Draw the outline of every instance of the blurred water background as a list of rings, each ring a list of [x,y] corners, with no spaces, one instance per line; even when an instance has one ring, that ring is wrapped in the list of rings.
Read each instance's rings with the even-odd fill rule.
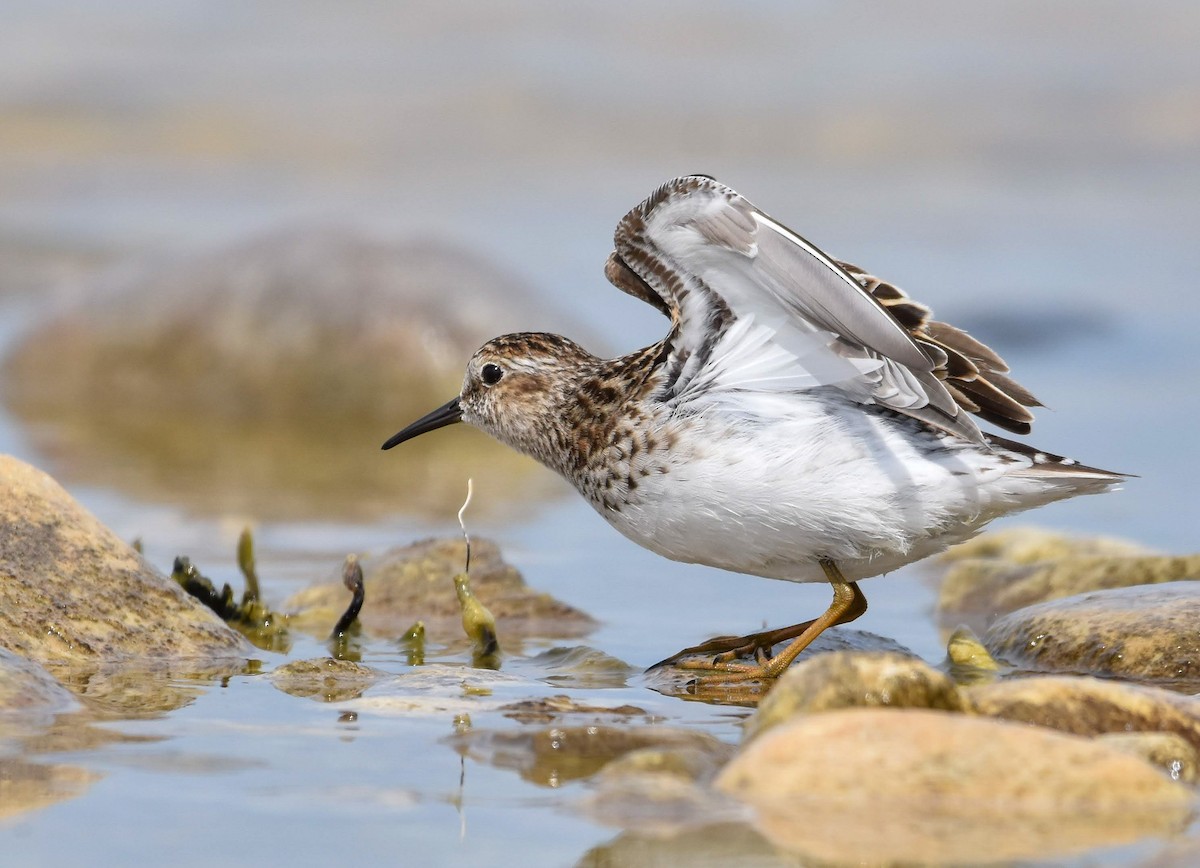
[[[522,311],[527,330],[585,331],[589,350],[616,355],[658,339],[665,324],[653,310],[607,286],[601,271],[616,220],[666,178],[695,171],[716,176],[825,249],[880,274],[998,349],[1044,403],[1031,442],[1103,467],[1139,474],[1118,494],[1054,506],[1016,521],[1131,538],[1164,551],[1194,550],[1200,513],[1198,296],[1192,283],[1200,268],[1200,6],[1183,2],[946,3],[719,2],[442,4],[139,0],[118,4],[9,0],[0,34],[0,342],[7,351],[43,317],[80,301],[117,268],[210,254],[272,232],[335,226],[391,242],[449,243],[493,264],[541,300]],[[345,858],[497,865],[505,847],[520,847],[529,864],[566,864],[614,834],[563,809],[544,790],[499,770],[475,767],[464,833],[454,799],[459,757],[435,745],[447,721],[383,721],[348,732],[328,709],[298,703],[245,679],[163,719],[127,727],[167,738],[168,748],[123,749],[80,760],[105,776],[83,796],[0,826],[5,854],[22,864],[125,864],[134,852],[177,864],[327,861]],[[549,478],[536,494],[493,503],[472,529],[495,538],[532,584],[580,606],[603,623],[588,642],[639,667],[714,633],[750,630],[786,611],[799,619],[826,605],[826,592],[667,563],[629,544]],[[397,490],[395,512],[282,519],[193,505],[166,480],[153,497],[118,482],[139,475],[135,457],[96,481],[86,448],[53,449],[54,435],[0,411],[0,448],[44,468],[159,565],[186,551],[222,580],[233,578],[233,538],[246,520],[259,524],[260,568],[274,597],[334,573],[342,555],[458,530],[451,509],[424,510]],[[904,642],[934,662],[944,653],[920,566],[865,586],[873,608],[861,625]],[[363,467],[407,460],[377,446],[410,418],[352,433]],[[721,711],[660,699],[662,713],[736,737]],[[468,454],[483,442],[467,433],[456,442]],[[460,492],[466,472],[445,482]]]

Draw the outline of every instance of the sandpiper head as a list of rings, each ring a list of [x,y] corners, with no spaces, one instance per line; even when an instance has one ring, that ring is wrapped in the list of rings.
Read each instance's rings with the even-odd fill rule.
[[[507,445],[542,459],[550,426],[560,419],[564,403],[582,377],[589,373],[597,359],[564,337],[543,333],[519,333],[501,336],[488,342],[476,352],[468,363],[460,395],[400,431],[382,446],[387,450],[418,435],[461,421],[478,427]]]

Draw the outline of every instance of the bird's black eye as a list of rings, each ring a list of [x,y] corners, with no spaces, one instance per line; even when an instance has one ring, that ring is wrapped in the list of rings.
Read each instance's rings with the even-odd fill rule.
[[[503,371],[500,366],[493,363],[484,364],[481,370],[481,378],[484,384],[489,385],[495,385],[502,377]]]

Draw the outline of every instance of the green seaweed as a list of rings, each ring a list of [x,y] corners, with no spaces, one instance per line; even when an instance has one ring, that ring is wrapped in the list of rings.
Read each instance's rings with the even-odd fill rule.
[[[419,666],[425,664],[425,648],[426,630],[424,622],[418,620],[406,631],[400,639],[400,643],[404,646],[407,652],[407,663],[411,666]]]
[[[474,482],[468,478],[466,498],[458,513],[458,518],[465,544],[465,562],[463,572],[455,575],[453,580],[460,608],[463,629],[472,644],[472,665],[478,668],[499,669],[500,648],[496,631],[495,617],[474,594],[471,588],[469,574],[471,555],[471,541],[465,525],[464,514],[472,499]]]
[[[259,649],[285,653],[290,650],[291,641],[286,624],[287,616],[275,612],[259,601],[259,584],[254,565],[252,535],[247,527],[240,536],[237,551],[238,564],[247,584],[240,601],[235,601],[235,593],[228,583],[224,583],[219,593],[211,580],[204,576],[187,556],[178,556],[173,563],[172,577],[187,593],[207,606],[230,626],[236,629]]]

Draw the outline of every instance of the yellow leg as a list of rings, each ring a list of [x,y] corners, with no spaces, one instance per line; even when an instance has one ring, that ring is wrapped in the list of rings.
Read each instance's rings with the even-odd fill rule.
[[[833,588],[833,599],[828,609],[818,618],[794,626],[741,637],[721,637],[682,652],[655,666],[678,662],[678,668],[702,670],[718,673],[710,678],[701,678],[702,682],[724,682],[775,678],[784,672],[801,652],[827,628],[853,621],[867,610],[867,601],[855,582],[848,582],[832,561],[822,560],[821,565]],[[786,648],[774,657],[765,660],[765,655],[776,642],[792,639]],[[731,662],[736,655],[753,653],[758,659],[756,664],[742,664]],[[707,653],[719,651],[715,658],[704,660],[679,660],[693,653]]]

